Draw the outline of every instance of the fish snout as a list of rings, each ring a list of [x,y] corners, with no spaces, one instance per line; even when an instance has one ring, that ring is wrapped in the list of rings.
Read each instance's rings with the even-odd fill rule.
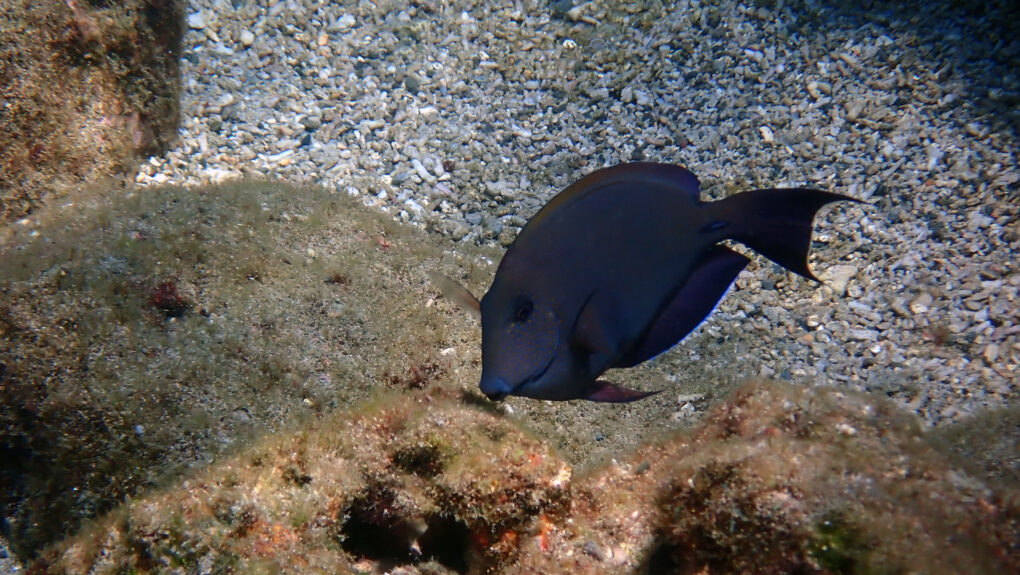
[[[483,375],[480,384],[480,388],[483,394],[491,401],[501,401],[509,394],[512,388],[503,379],[496,377],[487,377]]]

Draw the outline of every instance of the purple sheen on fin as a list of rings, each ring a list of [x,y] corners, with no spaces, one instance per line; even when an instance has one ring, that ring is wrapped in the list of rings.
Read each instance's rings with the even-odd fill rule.
[[[592,401],[601,402],[624,403],[639,400],[651,396],[661,392],[661,390],[644,392],[625,388],[603,380],[599,380],[594,383],[585,399]]]
[[[746,257],[722,245],[715,245],[705,255],[693,270],[685,284],[675,293],[648,329],[637,347],[626,354],[614,367],[631,367],[654,357],[674,346],[705,320],[713,311],[736,277],[749,261]]]
[[[481,313],[479,300],[468,290],[452,279],[440,273],[433,271],[429,271],[428,275],[433,284],[437,287],[444,296],[463,309],[469,312],[476,317],[480,317]]]

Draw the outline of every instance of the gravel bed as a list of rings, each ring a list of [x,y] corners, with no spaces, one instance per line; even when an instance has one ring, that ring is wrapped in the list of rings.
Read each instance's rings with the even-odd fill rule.
[[[930,6],[872,2],[869,10],[848,11],[835,2],[572,2],[446,2],[357,2],[192,0],[183,57],[184,90],[182,140],[177,149],[144,165],[136,180],[142,185],[203,183],[243,177],[271,177],[317,184],[356,196],[399,219],[466,242],[509,245],[528,217],[565,185],[599,167],[636,159],[684,164],[701,177],[706,195],[716,198],[761,186],[810,185],[855,196],[872,205],[835,207],[818,220],[814,266],[827,285],[813,286],[759,258],[699,333],[716,337],[732,333],[755,334],[755,369],[764,376],[883,392],[935,425],[1016,400],[1020,359],[1017,129],[1020,124],[1020,50],[1016,30],[1020,16],[1010,4]],[[689,341],[681,348],[685,358],[700,357]],[[716,357],[719,369],[739,369]]]

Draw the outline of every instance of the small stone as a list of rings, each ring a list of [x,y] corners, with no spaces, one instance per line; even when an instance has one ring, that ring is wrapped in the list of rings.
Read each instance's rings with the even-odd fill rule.
[[[867,329],[851,329],[849,332],[850,337],[855,340],[862,341],[876,341],[878,338],[878,331]]]
[[[241,31],[239,39],[242,45],[246,47],[250,47],[254,42],[255,36],[251,31],[246,29],[246,30]]]
[[[863,109],[863,103],[858,100],[853,100],[846,105],[846,116],[848,120],[852,121],[856,121],[859,117]]]
[[[927,293],[923,293],[912,301],[909,305],[910,310],[916,315],[926,314],[933,302],[933,297]]]
[[[964,301],[964,307],[971,311],[977,311],[986,307],[984,303],[980,298],[969,298]]]
[[[589,540],[584,543],[584,551],[586,554],[599,561],[604,561],[605,555],[600,546],[596,542]]]
[[[628,86],[621,91],[621,101],[624,103],[629,103],[633,101],[634,97],[634,92],[632,87]]]
[[[906,318],[911,316],[910,312],[904,304],[906,300],[899,298],[890,303],[890,307],[898,316]]]
[[[410,93],[415,94],[419,91],[421,84],[421,80],[416,76],[412,74],[405,77],[404,82],[405,89]]]
[[[994,223],[993,219],[977,211],[973,211],[968,218],[968,228],[972,231],[976,231],[987,227]]]
[[[999,355],[1000,349],[998,343],[990,343],[985,349],[983,353],[983,357],[987,363],[991,364],[995,362]]]
[[[821,274],[821,279],[832,288],[833,292],[841,296],[846,296],[847,285],[852,278],[858,273],[858,267],[851,265],[836,265],[830,267]]]
[[[205,28],[206,24],[203,14],[200,11],[187,16],[187,23],[190,29],[199,30]]]
[[[341,32],[349,29],[356,25],[356,20],[354,16],[350,14],[345,14],[338,18],[327,30],[331,32]]]
[[[516,237],[516,232],[511,228],[506,227],[499,233],[499,242],[503,247],[508,247],[512,244]]]
[[[417,201],[412,198],[408,198],[404,203],[408,211],[419,217],[424,214],[425,211],[423,206],[420,205]]]
[[[764,142],[770,144],[774,142],[774,134],[772,130],[767,126],[762,126],[758,129]]]
[[[421,161],[416,158],[412,159],[412,166],[415,170],[418,175],[425,181],[430,184],[435,184],[437,180],[435,176],[429,173]]]
[[[307,132],[313,132],[319,129],[322,125],[321,118],[315,117],[304,117],[298,122],[303,126]]]
[[[836,424],[836,428],[839,433],[845,436],[853,436],[857,434],[857,430],[853,427],[845,423],[841,423]]]
[[[467,225],[462,222],[456,222],[453,227],[451,231],[451,235],[454,240],[460,240],[464,238],[468,233],[470,229]]]

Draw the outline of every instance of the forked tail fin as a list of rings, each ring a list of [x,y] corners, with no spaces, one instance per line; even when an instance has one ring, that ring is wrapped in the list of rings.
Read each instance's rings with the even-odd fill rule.
[[[806,188],[788,189],[766,189],[736,194],[725,199],[708,205],[715,206],[717,217],[729,223],[726,236],[744,244],[773,261],[800,275],[819,282],[807,265],[815,214],[826,204],[841,201],[861,202],[860,200],[834,193]]]

